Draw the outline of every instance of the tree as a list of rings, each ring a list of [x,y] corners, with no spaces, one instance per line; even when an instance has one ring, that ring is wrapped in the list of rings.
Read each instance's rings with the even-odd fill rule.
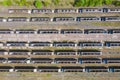
[[[116,6],[120,6],[120,1],[116,1],[118,0],[115,1],[114,0],[112,4]]]
[[[95,6],[95,0],[89,0],[89,6],[93,6],[91,7]],[[86,4],[87,4],[87,3],[86,2]]]
[[[112,0],[103,0],[103,3],[106,5],[112,4]]]
[[[75,0],[74,5],[72,6],[79,7],[82,5],[82,4],[80,0]]]
[[[86,5],[84,5],[88,7],[89,5],[89,1],[91,0],[86,0]]]
[[[34,6],[37,8],[41,8],[42,6],[42,2],[40,0],[36,0],[34,3]]]
[[[112,4],[112,0],[75,0],[73,7],[74,6],[78,7],[83,6],[88,6],[86,7],[93,6],[91,7],[97,6],[101,6],[105,4],[106,5]]]

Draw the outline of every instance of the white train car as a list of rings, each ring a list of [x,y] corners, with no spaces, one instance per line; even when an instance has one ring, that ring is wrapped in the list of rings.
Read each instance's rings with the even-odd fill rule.
[[[31,10],[29,9],[10,9],[9,8],[8,13],[12,13],[10,14],[14,13],[21,14],[22,13],[26,13],[31,14]]]

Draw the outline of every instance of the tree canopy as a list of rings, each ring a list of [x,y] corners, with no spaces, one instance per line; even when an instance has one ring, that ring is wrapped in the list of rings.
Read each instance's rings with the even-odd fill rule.
[[[93,7],[97,6],[108,5],[112,4],[112,1],[114,0],[75,0],[74,5],[72,6],[78,7],[82,6],[85,7],[92,6]]]
[[[34,3],[34,6],[37,8],[41,8],[42,6],[42,2],[40,0],[36,0]]]
[[[47,7],[45,6],[52,6],[50,5],[57,6],[59,5],[60,6],[65,6],[70,5],[76,7],[93,7],[107,5],[111,5],[120,6],[120,1],[118,0],[73,0],[73,2],[70,1],[72,0],[68,0],[66,4],[66,1],[63,5],[62,2],[63,4],[62,0],[5,0],[1,1],[1,4],[5,6],[10,6],[14,5],[17,6],[15,5],[20,6],[35,6],[37,8],[41,8],[43,6]]]

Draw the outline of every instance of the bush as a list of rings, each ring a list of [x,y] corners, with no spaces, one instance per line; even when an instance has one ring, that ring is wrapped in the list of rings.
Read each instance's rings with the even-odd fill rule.
[[[42,1],[42,2],[44,6],[48,6],[49,4],[50,3],[46,1]]]
[[[53,5],[58,5],[60,1],[58,0],[53,0],[51,1],[55,4]]]
[[[12,1],[10,0],[4,0],[3,3],[4,6],[11,6],[12,5]]]
[[[42,2],[38,0],[37,0],[34,2],[34,6],[37,8],[41,8],[42,6]]]

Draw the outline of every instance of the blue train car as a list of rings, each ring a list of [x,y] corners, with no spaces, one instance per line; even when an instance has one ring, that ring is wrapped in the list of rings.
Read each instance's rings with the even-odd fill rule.
[[[103,58],[102,61],[102,63],[106,64],[109,63],[120,63],[120,58]]]
[[[102,43],[100,42],[80,42],[79,41],[78,46],[83,47],[98,47],[102,46]]]
[[[85,72],[108,72],[108,68],[103,66],[86,66],[85,68]]]
[[[120,16],[104,16],[99,18],[101,18],[101,21],[120,21]]]
[[[109,66],[109,72],[120,72],[120,66]]]
[[[120,46],[120,42],[114,42],[106,41],[104,44],[104,46],[109,47],[119,47]]]
[[[85,29],[84,32],[84,34],[96,34],[100,33],[105,34],[107,33],[107,31],[103,29]]]
[[[120,29],[108,29],[107,32],[108,30],[108,34],[120,33]]]

